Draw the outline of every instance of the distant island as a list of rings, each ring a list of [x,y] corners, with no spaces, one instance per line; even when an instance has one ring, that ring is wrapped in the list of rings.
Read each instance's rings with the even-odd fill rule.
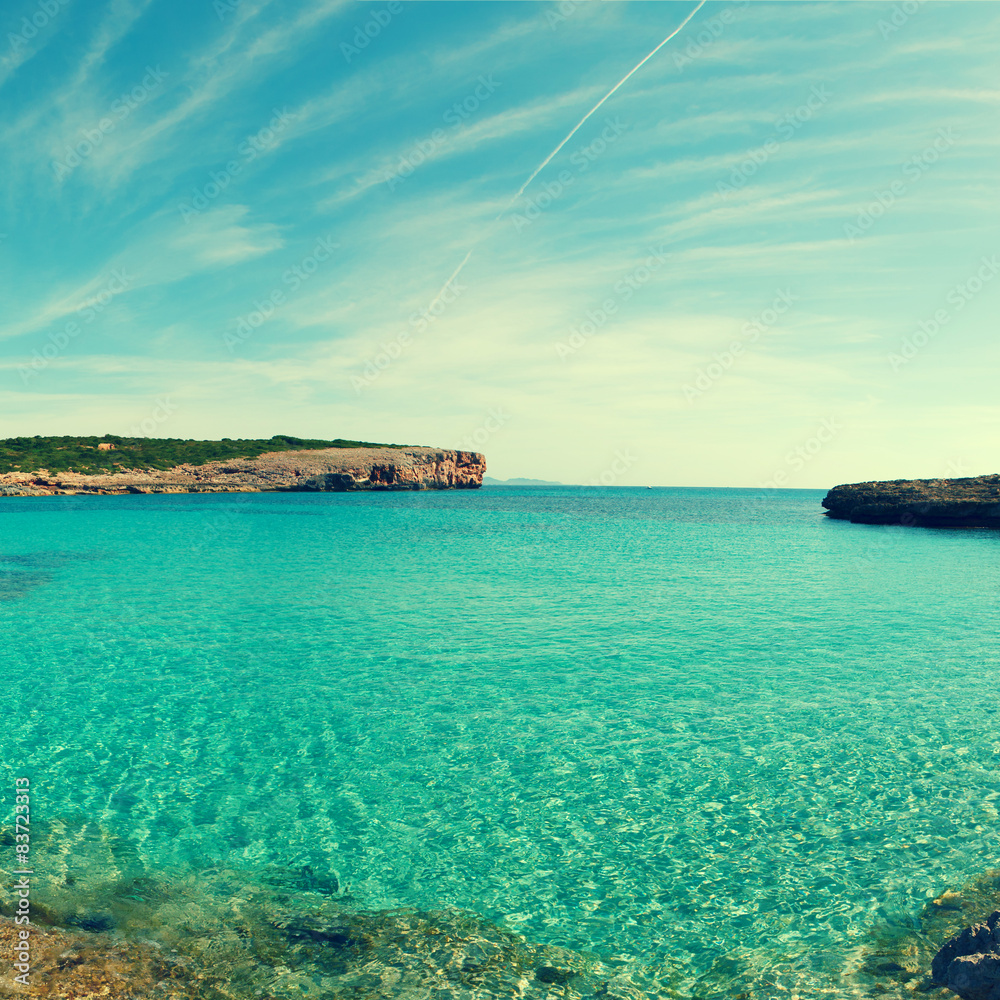
[[[501,480],[484,476],[483,481],[483,486],[547,486],[564,485],[559,482],[528,478],[513,478],[506,480]]]
[[[879,481],[839,485],[830,490],[821,503],[829,517],[867,524],[897,524],[928,527],[1000,528],[1000,475],[986,475],[977,477],[946,479]]]
[[[224,439],[216,441],[181,439],[128,438],[106,435],[102,437],[23,437],[0,440],[0,496],[32,496],[95,494],[223,492],[459,489],[480,488],[487,465],[481,453],[394,444],[378,444],[341,439],[321,440],[278,435],[269,439]]]

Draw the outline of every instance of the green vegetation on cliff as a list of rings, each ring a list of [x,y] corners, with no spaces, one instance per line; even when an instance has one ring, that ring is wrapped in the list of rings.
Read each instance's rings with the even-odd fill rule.
[[[240,458],[252,458],[267,452],[332,448],[384,447],[401,448],[398,444],[380,444],[340,439],[327,440],[305,439],[279,434],[269,439],[224,439],[216,441],[181,439],[130,438],[113,435],[102,436],[20,437],[0,439],[0,472],[31,472],[45,468],[51,473],[69,471],[88,474],[111,473],[124,469],[168,469],[183,463],[198,465],[213,461]],[[100,444],[113,445],[113,450],[100,450]]]

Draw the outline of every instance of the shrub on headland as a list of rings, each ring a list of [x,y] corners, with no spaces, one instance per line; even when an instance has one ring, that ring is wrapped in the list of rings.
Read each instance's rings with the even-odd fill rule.
[[[101,437],[89,436],[14,437],[0,440],[0,473],[29,472],[45,469],[51,473],[67,471],[90,474],[111,473],[125,469],[152,469],[165,470],[184,463],[198,465],[213,461],[241,458],[253,458],[267,452],[332,448],[386,447],[401,448],[398,444],[380,444],[342,439],[324,440],[299,438],[287,435],[276,435],[269,439],[246,439],[196,440],[173,438],[133,438],[107,434]],[[102,449],[99,445],[114,446]]]

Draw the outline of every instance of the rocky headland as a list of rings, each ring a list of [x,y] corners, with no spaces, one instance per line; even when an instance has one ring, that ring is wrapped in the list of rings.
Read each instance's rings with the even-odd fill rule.
[[[371,447],[268,452],[253,458],[241,458],[196,465],[179,465],[170,469],[122,469],[114,473],[91,475],[68,472],[49,474],[47,470],[0,473],[0,496],[28,496],[93,494],[102,495],[222,492],[402,490],[479,488],[487,465],[481,453],[420,447],[390,448]]]
[[[868,524],[895,524],[932,527],[1000,528],[1000,475],[986,475],[972,478],[871,482],[839,485],[830,490],[822,502],[830,517]]]

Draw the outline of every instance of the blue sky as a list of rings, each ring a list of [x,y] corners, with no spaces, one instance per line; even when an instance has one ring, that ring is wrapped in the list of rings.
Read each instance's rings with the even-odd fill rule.
[[[255,0],[10,0],[0,16],[0,262],[3,436],[40,433],[144,433],[156,436],[337,436],[484,450],[493,475],[620,484],[824,487],[845,481],[1000,472],[998,146],[1000,7],[993,3],[710,3],[600,107],[515,199],[525,181],[597,102],[693,11],[695,3],[427,3]]]

